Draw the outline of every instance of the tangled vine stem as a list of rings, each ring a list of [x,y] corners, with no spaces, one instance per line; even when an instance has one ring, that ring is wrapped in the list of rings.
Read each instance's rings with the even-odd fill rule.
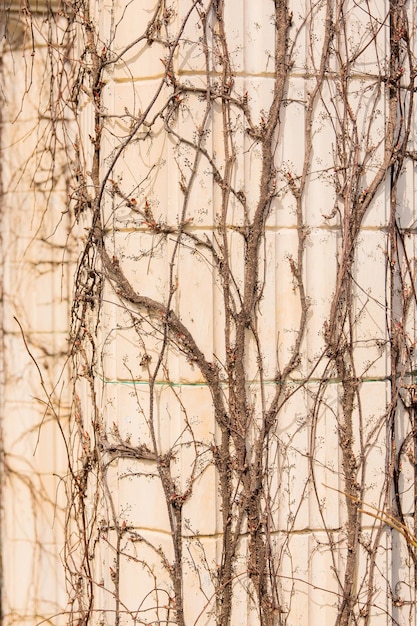
[[[260,23],[234,24],[235,1],[220,0],[159,1],[100,9],[96,15],[87,0],[65,3],[60,15],[51,14],[70,45],[50,41],[55,77],[65,72],[68,82],[51,105],[53,125],[71,110],[78,137],[66,135],[73,158],[69,212],[82,234],[72,307],[71,352],[74,379],[72,420],[66,441],[69,452],[67,531],[65,551],[71,624],[161,624],[230,626],[248,619],[265,626],[300,623],[306,590],[313,605],[333,606],[332,623],[374,625],[386,614],[397,624],[405,623],[404,605],[415,600],[415,502],[410,509],[409,484],[417,475],[414,313],[416,301],[413,215],[401,213],[416,158],[412,140],[416,67],[413,3],[400,0],[386,2],[306,1],[303,11],[290,0],[269,0],[259,13]],[[392,578],[385,569],[386,551],[408,549],[414,568],[402,564]],[[126,42],[133,10],[141,31]],[[377,259],[375,284],[364,269],[370,258]],[[316,281],[316,257],[330,275]],[[315,577],[326,568],[327,577],[319,590]],[[331,506],[336,492],[340,497],[340,511]],[[153,518],[148,511],[151,496],[156,504]],[[370,502],[372,512],[364,516],[363,502]],[[391,540],[386,527],[398,533]],[[384,586],[384,601],[376,590]]]

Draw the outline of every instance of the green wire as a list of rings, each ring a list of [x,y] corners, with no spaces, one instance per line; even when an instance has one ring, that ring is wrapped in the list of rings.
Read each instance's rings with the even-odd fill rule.
[[[278,382],[275,380],[265,380],[262,385],[299,385],[323,383],[330,384],[341,384],[342,378],[333,378],[288,379],[284,381]],[[196,382],[174,382],[166,380],[154,381],[154,385],[172,387],[209,387],[208,383],[204,381]],[[143,385],[150,386],[149,380],[122,380],[109,379],[97,374],[97,377],[105,384],[132,385]],[[379,377],[364,377],[358,380],[359,384],[371,382],[386,382],[391,381],[391,376]],[[253,380],[247,381],[247,385],[260,385],[260,381]],[[406,372],[406,375],[417,375],[417,372]],[[222,386],[227,387],[228,382],[221,382]]]

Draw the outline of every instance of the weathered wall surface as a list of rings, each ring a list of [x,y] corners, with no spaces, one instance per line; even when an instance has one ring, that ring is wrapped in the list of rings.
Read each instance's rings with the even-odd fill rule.
[[[2,288],[1,317],[1,455],[1,562],[2,624],[33,625],[62,612],[66,608],[65,575],[61,558],[63,546],[66,498],[64,480],[68,467],[64,442],[59,429],[67,430],[70,398],[65,364],[68,359],[68,324],[71,296],[69,269],[72,254],[69,239],[69,214],[65,214],[67,195],[66,161],[59,121],[55,125],[55,135],[51,123],[53,112],[50,101],[53,80],[48,64],[46,9],[32,15],[19,11],[20,7],[2,7],[2,26],[0,96],[1,118],[0,172],[1,180],[1,266]]]
[[[66,438],[70,472],[61,453],[68,503],[64,553],[72,624],[260,624],[264,626],[310,624],[404,624],[415,623],[415,458],[415,270],[414,147],[415,11],[412,2],[346,2],[199,0],[111,2],[74,5],[66,20],[77,34],[70,74],[71,102],[77,109],[77,138],[65,140],[74,152],[69,189],[80,248],[71,315],[70,342],[74,382],[70,423]],[[53,300],[59,292],[51,281],[45,302],[49,317],[21,325],[56,340],[69,325],[68,306]],[[55,267],[57,251],[38,240],[16,261],[45,260]],[[22,406],[5,395],[5,435],[13,413]],[[5,335],[22,347],[19,330],[4,321]],[[15,232],[6,193],[5,234]],[[19,298],[4,278],[6,297],[16,305]],[[35,222],[45,228],[50,216],[39,211]],[[22,176],[19,189],[35,188]],[[4,538],[15,538],[5,520]],[[60,178],[52,185],[58,201]],[[41,311],[42,299],[30,311]]]

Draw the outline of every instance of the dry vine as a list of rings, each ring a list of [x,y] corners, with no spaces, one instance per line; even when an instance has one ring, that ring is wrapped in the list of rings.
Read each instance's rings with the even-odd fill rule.
[[[416,157],[412,142],[416,66],[413,3],[400,0],[380,4],[342,0],[307,1],[302,9],[289,0],[272,0],[262,7],[241,51],[233,23],[236,4],[228,0],[159,1],[96,9],[83,0],[65,3],[59,19],[68,44],[65,52],[50,41],[57,65],[68,84],[58,90],[54,120],[70,109],[79,135],[67,148],[74,151],[69,210],[83,237],[75,280],[70,340],[74,382],[72,418],[66,441],[69,455],[65,556],[71,624],[233,624],[248,621],[266,626],[300,624],[308,595],[312,620],[319,618],[312,605],[332,607],[325,619],[340,626],[406,622],[413,613],[417,569],[415,513],[417,457],[414,316],[416,299],[413,213],[402,214]],[[385,264],[386,277],[375,285],[365,271],[370,242],[375,242],[375,268]],[[250,59],[250,49],[263,50],[255,36],[257,28],[274,48],[263,53],[261,63]],[[318,255],[323,241],[325,277],[315,278],[310,248]],[[124,27],[134,12],[142,30],[126,43]],[[383,569],[391,549],[397,554],[390,565],[396,573]],[[334,508],[334,488],[340,497],[340,511]]]

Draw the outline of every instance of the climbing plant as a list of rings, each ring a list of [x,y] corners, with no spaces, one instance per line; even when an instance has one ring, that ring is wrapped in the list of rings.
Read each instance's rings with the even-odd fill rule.
[[[50,52],[52,126],[69,114],[65,148],[71,159],[67,210],[79,243],[70,328],[70,351],[73,385],[70,427],[64,435],[68,452],[66,537],[63,559],[67,574],[69,624],[235,624],[287,625],[320,619],[339,625],[389,623],[404,624],[414,615],[416,546],[415,509],[415,262],[412,187],[414,162],[415,10],[411,2],[272,0],[255,7],[227,0],[164,0],[96,6],[83,1],[66,3],[51,13]]]

